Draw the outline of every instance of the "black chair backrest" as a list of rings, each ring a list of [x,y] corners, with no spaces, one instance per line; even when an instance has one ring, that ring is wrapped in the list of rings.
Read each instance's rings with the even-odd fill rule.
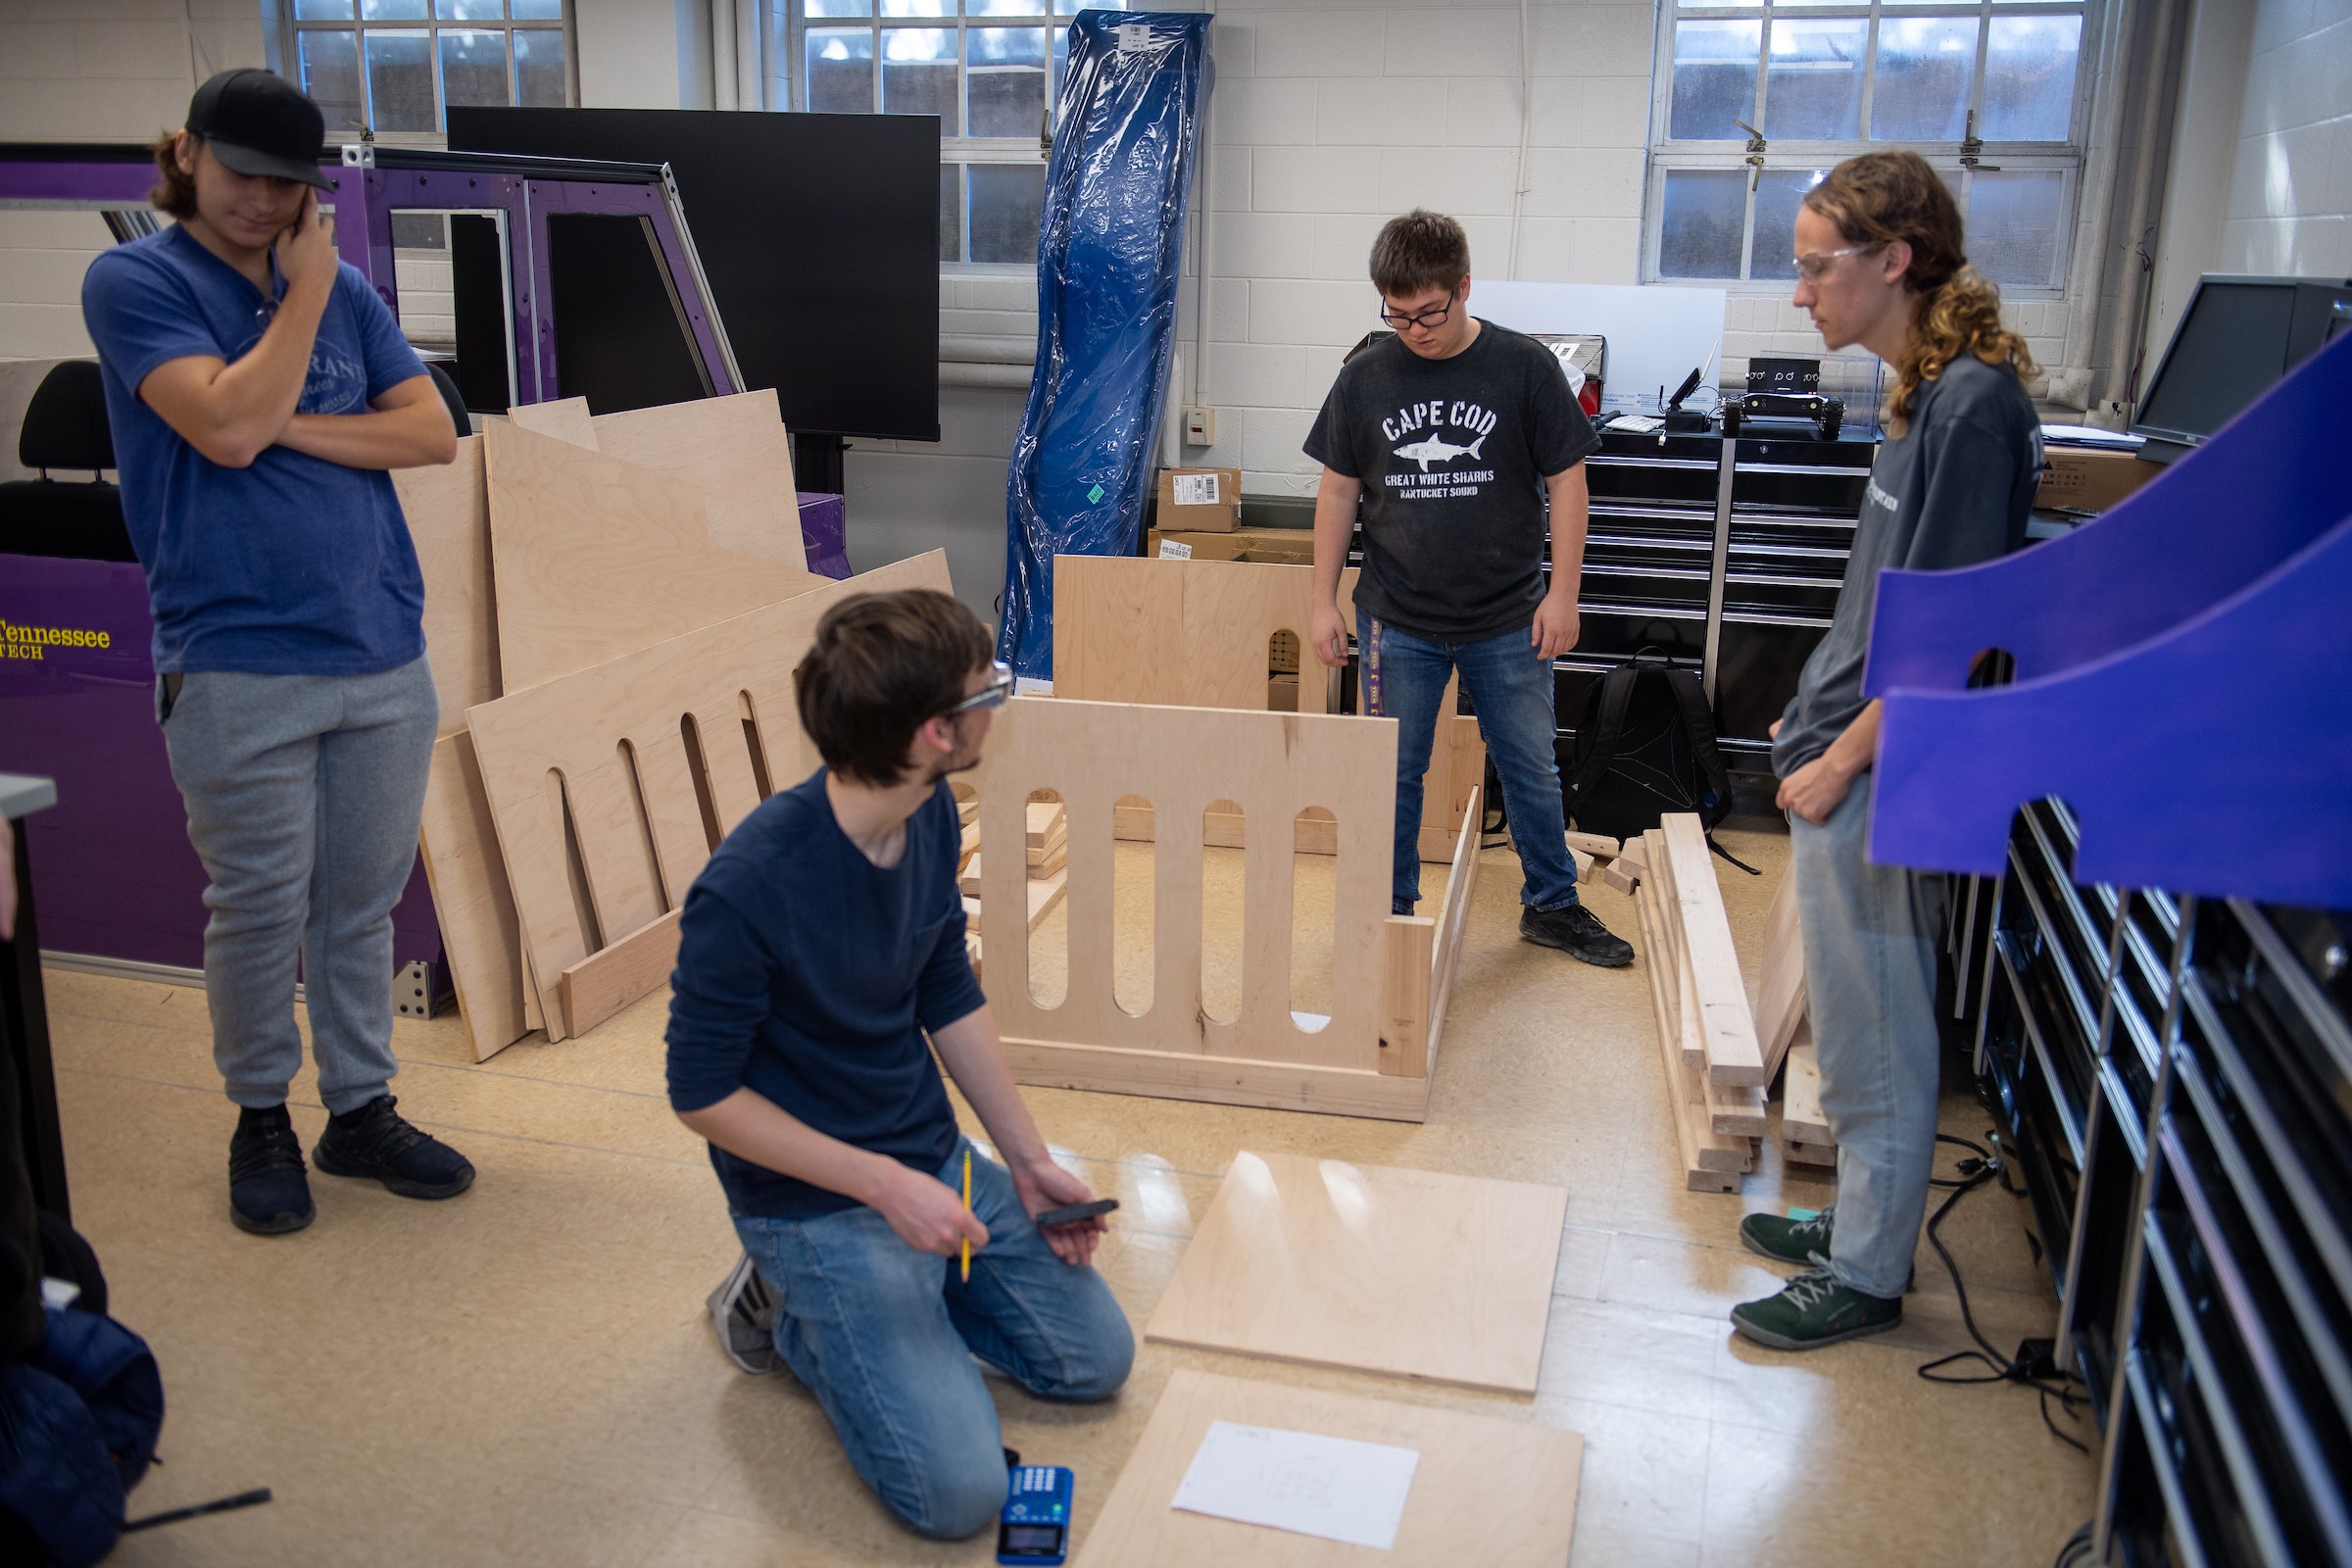
[[[451,375],[437,362],[427,360],[423,363],[452,416],[457,434],[462,437],[472,433],[471,419],[458,387]]]
[[[23,466],[45,470],[53,468],[99,470],[116,466],[99,367],[95,361],[69,360],[59,363],[48,371],[26,406],[19,440],[19,460]]]

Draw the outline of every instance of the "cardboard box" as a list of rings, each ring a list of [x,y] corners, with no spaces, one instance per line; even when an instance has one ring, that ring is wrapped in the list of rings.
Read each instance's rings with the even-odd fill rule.
[[[2101,512],[2126,498],[2164,470],[2161,465],[2141,461],[2133,452],[2055,446],[2045,449],[2045,467],[2034,498],[2035,507],[2092,513]]]
[[[1267,710],[1274,711],[1298,712],[1299,691],[1299,676],[1296,673],[1271,675],[1269,682]]]
[[[1313,534],[1310,528],[1239,528],[1227,533],[1179,532],[1153,528],[1147,536],[1147,556],[1201,560],[1244,561],[1267,564],[1309,565],[1313,564]]]
[[[1173,468],[1161,470],[1157,500],[1157,521],[1164,530],[1200,533],[1230,533],[1239,526],[1241,471],[1235,468]]]

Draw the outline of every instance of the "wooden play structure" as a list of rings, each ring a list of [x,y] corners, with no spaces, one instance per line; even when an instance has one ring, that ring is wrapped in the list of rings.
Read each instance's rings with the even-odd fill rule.
[[[1480,796],[1475,786],[1459,819],[1447,889],[1435,917],[1389,914],[1396,725],[1351,717],[1077,701],[1016,697],[1001,714],[974,783],[982,845],[1020,841],[1031,796],[1050,792],[1067,807],[1067,994],[1057,1006],[1041,1005],[1031,991],[1032,939],[1024,915],[1022,857],[983,855],[982,930],[992,1004],[1018,1080],[1036,1084],[1420,1121],[1423,1117],[1476,871]],[[1293,858],[1302,812],[1327,812],[1337,860],[1329,1016],[1304,1016],[1292,1008]],[[1152,1002],[1140,1014],[1127,1011],[1113,995],[1114,816],[1120,807],[1148,808],[1153,830]],[[1241,1006],[1230,1021],[1212,1017],[1203,990],[1202,859],[1220,815],[1238,822],[1245,854]]]
[[[1312,612],[1312,567],[1269,564],[1075,556],[1055,558],[1054,696],[1062,699],[1268,710],[1273,648],[1287,635],[1288,657],[1297,660],[1296,710],[1304,713],[1338,712],[1328,671],[1306,651]],[[1486,758],[1476,718],[1458,713],[1459,680],[1450,683],[1442,705],[1426,779],[1419,853],[1425,861],[1450,863],[1464,808],[1484,782]],[[1302,824],[1297,847],[1303,853],[1332,853],[1327,828]],[[1152,838],[1151,819],[1130,810],[1118,818],[1118,837]],[[1239,845],[1237,824],[1227,818],[1211,822],[1209,843],[1220,848]],[[1355,569],[1342,572],[1340,603],[1343,619],[1352,627]]]

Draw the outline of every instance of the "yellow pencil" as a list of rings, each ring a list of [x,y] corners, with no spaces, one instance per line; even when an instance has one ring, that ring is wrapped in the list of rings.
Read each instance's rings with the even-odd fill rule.
[[[962,1201],[967,1214],[971,1207],[971,1154],[968,1148],[963,1152],[962,1168]],[[967,1238],[960,1243],[959,1254],[961,1283],[969,1283],[970,1244]]]

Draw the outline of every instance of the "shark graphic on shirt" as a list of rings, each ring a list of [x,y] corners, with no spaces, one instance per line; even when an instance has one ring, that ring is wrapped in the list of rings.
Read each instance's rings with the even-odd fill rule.
[[[1423,473],[1427,473],[1433,462],[1448,463],[1461,456],[1479,457],[1485,435],[1468,446],[1453,445],[1433,437],[1394,449],[1394,456],[1417,462]]]

